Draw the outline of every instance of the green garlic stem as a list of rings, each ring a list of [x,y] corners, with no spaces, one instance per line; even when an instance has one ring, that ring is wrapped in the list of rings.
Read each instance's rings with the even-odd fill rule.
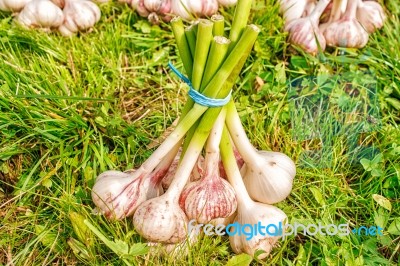
[[[226,111],[226,107],[223,107],[216,121],[215,122],[213,127],[208,138],[205,150],[206,152],[205,159],[205,163],[204,163],[206,171],[209,170],[214,169],[212,168],[216,167],[218,168],[219,154],[219,146],[221,139],[222,133],[225,123]]]
[[[213,23],[208,20],[201,20],[198,25],[195,54],[193,64],[192,78],[191,81],[194,89],[199,90],[201,86],[203,75],[207,60],[212,40],[212,35]]]
[[[226,125],[232,139],[236,147],[243,159],[247,163],[254,164],[257,157],[257,152],[249,140],[243,127],[239,116],[236,109],[234,102],[230,101],[227,106]]]
[[[186,72],[189,79],[192,77],[193,63],[193,61],[188,43],[185,35],[183,23],[181,18],[180,17],[176,17],[171,20],[171,25],[172,29],[177,45],[178,50],[184,67]]]
[[[247,24],[248,19],[250,14],[251,6],[253,1],[251,0],[239,0],[236,6],[234,15],[233,22],[230,33],[229,38],[231,41],[231,47],[233,47],[239,39],[243,31]]]
[[[198,26],[199,21],[197,21],[185,28],[185,34],[189,47],[192,57],[193,59],[195,55],[196,40],[196,37]]]
[[[213,31],[213,35],[216,36],[224,36],[224,33],[225,21],[223,16],[218,14],[216,14],[211,17],[211,20],[214,24]]]
[[[247,191],[238,167],[235,156],[234,157],[233,149],[228,131],[228,130],[225,126],[224,128],[220,145],[221,157],[226,174],[229,182],[235,190],[238,203],[238,205],[243,206],[248,206],[253,202],[249,195]],[[226,111],[229,113],[229,110]]]

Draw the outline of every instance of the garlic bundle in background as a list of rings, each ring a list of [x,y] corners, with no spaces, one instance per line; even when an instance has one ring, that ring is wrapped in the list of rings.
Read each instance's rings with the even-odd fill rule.
[[[228,7],[234,6],[237,2],[237,0],[195,0],[197,1],[189,0],[119,0],[119,2],[128,4],[133,9],[141,16],[148,18],[149,21],[154,24],[158,24],[160,21],[169,22],[174,15],[179,16],[186,20],[193,20],[200,17],[210,17],[217,13],[219,6]]]
[[[108,2],[109,0],[34,0],[0,0],[0,10],[14,13],[16,22],[20,25],[26,28],[36,28],[47,32],[54,31],[58,31],[65,36],[70,36],[80,32],[89,30],[98,22],[101,16],[101,11],[95,2],[100,3]]]
[[[368,1],[356,0],[302,0],[298,1],[290,0],[280,0],[280,11],[285,21],[285,29],[289,34],[289,42],[298,46],[308,53],[315,54],[325,50],[325,46],[334,47],[362,48],[367,44],[369,35],[382,27],[386,18],[383,8],[378,2],[369,0]],[[324,10],[319,10],[322,6]]]

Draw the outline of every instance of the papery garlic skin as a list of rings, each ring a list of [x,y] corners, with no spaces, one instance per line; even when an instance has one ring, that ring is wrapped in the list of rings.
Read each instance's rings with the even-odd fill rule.
[[[131,7],[141,16],[144,17],[148,17],[148,16],[150,13],[146,8],[144,4],[144,0],[131,0],[130,3]]]
[[[308,3],[308,2],[312,2],[308,0],[281,0],[279,1],[280,7],[280,13],[282,14],[286,24],[293,20],[300,18],[303,14],[305,10]]]
[[[237,203],[235,193],[229,182],[217,176],[214,178],[209,178],[195,182],[188,189],[190,193],[185,193],[185,191],[181,194],[185,197],[180,199],[184,202],[184,210],[189,220],[196,219],[197,222],[205,224],[216,218],[225,218],[230,216],[237,210]]]
[[[100,213],[109,219],[116,220],[131,216],[134,212],[139,204],[147,200],[148,199],[156,197],[162,194],[162,190],[156,184],[152,183],[152,179],[148,178],[144,179],[140,177],[134,177],[131,172],[123,172],[111,170],[99,175],[96,180],[91,192],[92,198]]]
[[[94,3],[90,1],[82,0],[67,0],[63,11],[65,18],[64,22],[59,28],[60,33],[65,36],[69,36],[73,35],[77,32],[91,28],[99,21],[101,16],[101,12],[98,6]]]
[[[47,29],[56,28],[63,23],[64,16],[62,10],[57,6],[49,0],[36,0],[28,3],[17,16],[17,21],[22,25],[29,28],[40,28]]]
[[[170,244],[175,244],[181,242],[186,238],[188,234],[187,230],[188,220],[184,212],[177,203],[172,201],[168,194],[164,194],[159,197],[146,201],[139,206],[133,216],[133,223],[136,231],[150,242],[158,242]]]
[[[330,2],[327,0],[320,0],[313,11],[309,16],[303,18],[295,19],[286,24],[285,31],[289,32],[289,36],[288,38],[291,43],[299,46],[306,52],[312,54],[316,54],[321,50],[325,50],[326,44],[325,39],[318,26],[319,22],[319,18],[326,7]]]
[[[274,204],[284,200],[290,193],[292,189],[294,176],[296,175],[296,167],[293,161],[289,157],[284,154],[279,152],[263,151],[256,151],[260,156],[260,160],[254,163],[258,165],[253,165],[246,163],[241,171],[244,173],[243,178],[246,188],[251,198],[262,203]]]
[[[354,0],[352,1],[348,1],[346,13],[338,20],[330,23],[326,27],[323,32],[326,42],[328,46],[337,47],[358,48],[362,48],[367,44],[369,36],[368,33],[356,18],[356,11],[357,7],[361,0]]]
[[[287,217],[285,213],[278,208],[273,206],[255,202],[251,202],[250,206],[240,205],[238,210],[238,214],[234,221],[236,223],[243,225],[245,224],[256,225],[260,224],[265,226],[274,224],[276,228],[279,228],[279,224],[285,224]],[[237,233],[229,237],[230,243],[233,250],[236,254],[245,253],[254,256],[256,251],[261,250],[266,252],[259,255],[257,259],[263,259],[268,256],[274,246],[281,237],[283,233],[278,231],[275,235],[270,235],[264,231],[265,234],[254,234],[250,239],[250,236],[243,234],[240,235]],[[246,232],[250,233],[248,229]]]
[[[382,7],[380,4],[374,1],[365,1],[361,2],[357,9],[356,15],[357,19],[360,23],[365,29],[368,33],[372,33],[377,29],[378,29],[382,28],[386,17]]]
[[[218,11],[218,1],[216,0],[191,1],[189,1],[191,0],[172,0],[172,9],[173,13],[181,17],[186,20],[192,20],[195,16],[199,17],[210,16],[214,14]]]
[[[32,1],[30,0],[0,0],[0,10],[5,11],[18,12],[22,10],[28,2]]]
[[[233,6],[237,4],[237,0],[218,0],[218,3],[223,6],[225,7],[229,7]]]

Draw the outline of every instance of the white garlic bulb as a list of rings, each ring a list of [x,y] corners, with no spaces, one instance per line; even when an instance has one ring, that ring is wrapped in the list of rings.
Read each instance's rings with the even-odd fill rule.
[[[188,234],[187,230],[188,220],[183,210],[179,207],[176,195],[171,195],[170,190],[166,193],[156,198],[151,199],[142,203],[137,209],[133,217],[133,223],[136,231],[143,237],[152,242],[159,242],[169,244],[175,244],[184,241]]]
[[[237,4],[237,0],[218,0],[218,3],[222,6],[226,7],[230,7],[235,5]]]
[[[143,178],[142,176],[134,175],[132,171],[126,172],[115,171],[111,170],[103,173],[98,176],[91,192],[92,198],[100,213],[109,219],[120,219],[131,216],[139,204],[150,198],[158,196],[162,193],[162,189],[158,184],[158,180],[151,178]]]
[[[86,30],[93,27],[99,20],[101,16],[101,12],[98,6],[94,3],[90,1],[82,0],[65,0],[65,6],[63,11],[65,18],[64,22],[59,28],[60,33],[65,36],[70,36],[74,34],[79,31]]]
[[[246,163],[241,171],[244,173],[243,178],[247,190],[251,198],[262,203],[272,204],[277,203],[285,199],[290,194],[293,184],[293,180],[296,173],[296,168],[294,162],[289,157],[284,154],[279,152],[263,151],[258,151],[259,157],[258,155],[257,163],[255,159],[253,163]]]
[[[372,1],[364,1],[362,2],[361,2],[357,9],[356,16],[358,20],[368,33],[373,33],[376,29],[380,29],[383,25],[386,18],[385,14],[382,7],[378,2]]]
[[[211,16],[218,11],[218,0],[204,0],[200,1],[180,0],[172,0],[172,9],[173,13],[181,17],[186,20],[191,20],[195,17]]]
[[[285,213],[276,207],[269,205],[253,201],[248,194],[239,169],[235,161],[235,157],[231,150],[232,148],[229,141],[221,141],[221,155],[228,179],[236,193],[238,204],[237,215],[234,221],[227,230],[231,246],[234,252],[239,254],[243,252],[255,257],[255,252],[260,250],[265,252],[259,255],[257,259],[262,259],[268,256],[272,249],[283,234],[284,229],[282,225],[286,222],[287,217]],[[241,135],[238,131],[233,132],[229,130],[232,139]],[[247,164],[246,157],[247,153],[242,154]],[[236,144],[240,152],[240,146]],[[258,161],[255,157],[253,160]],[[243,141],[247,143],[247,139]],[[228,110],[228,117],[230,112]],[[230,127],[233,129],[236,127]],[[274,228],[274,230],[269,229]]]
[[[329,2],[328,0],[320,0],[317,4],[312,13],[308,16],[303,18],[295,19],[286,24],[285,31],[289,32],[289,40],[292,44],[299,45],[302,49],[308,53],[312,54],[316,54],[320,49],[325,50],[326,42],[325,44],[325,39],[318,26],[320,17],[322,13],[325,9]]]
[[[24,8],[27,3],[31,1],[32,0],[0,0],[0,10],[5,11],[18,12]]]
[[[189,220],[195,219],[197,222],[205,224],[217,218],[226,218],[232,215],[237,210],[237,204],[235,192],[230,184],[219,176],[218,164],[219,164],[218,156],[211,156],[212,158],[207,153],[205,163],[204,162],[205,168],[202,172],[202,179],[186,186],[180,197],[180,201],[179,202],[181,207],[185,212]]]
[[[22,25],[29,28],[41,28],[47,30],[58,27],[63,23],[64,17],[62,10],[57,6],[49,0],[33,0],[27,4],[17,16],[17,21]]]
[[[51,0],[53,3],[62,9],[64,8],[65,4],[65,0]]]
[[[134,10],[136,10],[140,16],[145,17],[149,17],[147,16],[151,13],[146,9],[144,2],[144,0],[130,0],[130,2],[128,2]]]
[[[353,0],[347,2],[347,8],[345,13],[339,20],[329,23],[326,27],[323,32],[326,42],[328,46],[339,47],[358,48],[362,48],[367,44],[369,36],[368,33],[356,18],[356,13],[357,7],[362,0]]]
[[[280,7],[280,12],[283,16],[285,23],[288,23],[293,20],[300,18],[303,14],[309,1],[310,0],[281,0],[279,1]]]
[[[285,224],[287,217],[285,213],[277,207],[256,202],[248,201],[247,204],[239,204],[238,209],[238,214],[233,224],[243,225],[247,224],[252,225],[252,229],[248,227],[245,229],[246,233],[240,235],[237,233],[229,237],[230,243],[233,250],[236,254],[245,253],[254,256],[255,252],[259,250],[265,251],[258,256],[258,259],[263,259],[268,256],[274,246],[281,237],[283,232],[278,230]],[[255,226],[259,226],[263,225],[265,230],[260,233],[258,230],[263,230],[260,228],[255,229]],[[266,227],[275,229],[266,229]]]

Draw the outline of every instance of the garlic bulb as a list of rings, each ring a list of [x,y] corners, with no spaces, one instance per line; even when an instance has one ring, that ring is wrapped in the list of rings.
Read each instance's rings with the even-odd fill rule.
[[[295,163],[287,156],[283,153],[267,151],[258,151],[260,161],[247,163],[243,167],[243,180],[250,196],[253,199],[260,202],[271,204],[277,203],[283,200],[290,194],[293,184],[293,179],[296,173]]]
[[[218,165],[219,161],[217,156],[206,156],[205,164],[206,166],[204,171],[202,171],[204,174],[201,180],[190,184],[186,188],[182,193],[180,199],[180,205],[185,212],[189,220],[196,219],[197,222],[205,224],[216,218],[225,218],[231,216],[236,211],[237,203],[235,193],[230,184],[219,176]]]
[[[59,7],[54,4],[49,0],[34,0],[29,2],[17,16],[17,21],[22,25],[29,28],[33,27],[36,28],[42,28],[48,30],[52,28],[56,28],[63,23],[64,16],[62,11]]]
[[[236,5],[237,1],[238,0],[218,0],[218,3],[223,6],[226,7],[230,7]]]
[[[5,11],[19,12],[20,11],[24,8],[27,3],[31,1],[32,0],[0,0],[0,10]]]
[[[183,210],[179,207],[176,196],[170,194],[171,188],[169,190],[164,194],[156,198],[146,201],[139,206],[133,216],[133,223],[136,231],[143,237],[152,242],[158,242],[170,244],[175,244],[183,241],[188,234],[187,230],[188,220]]]
[[[287,218],[286,214],[278,208],[273,206],[255,202],[248,201],[247,204],[239,204],[237,217],[235,219],[233,224],[237,223],[240,225],[249,224],[253,226],[253,228],[246,228],[246,234],[241,235],[237,234],[229,237],[230,243],[233,250],[236,254],[245,253],[254,256],[256,251],[261,250],[265,252],[259,255],[257,259],[262,259],[268,256],[268,255],[281,237],[282,231],[279,231],[283,224],[286,222]],[[263,231],[264,235],[253,231],[255,226],[259,226],[262,225],[269,228],[273,227],[275,230],[266,229],[267,233]],[[257,230],[261,230],[259,227]]]
[[[329,0],[320,0],[313,11],[310,15],[306,17],[293,20],[286,24],[285,31],[289,32],[289,41],[293,44],[299,45],[302,49],[308,53],[312,54],[316,54],[319,50],[319,49],[324,50],[326,45],[324,37],[320,31],[318,26],[319,22],[319,18],[326,7],[329,3]]]
[[[227,229],[231,246],[234,252],[238,254],[244,252],[250,255],[254,256],[257,250],[261,250],[265,252],[257,256],[260,259],[266,258],[282,235],[283,228],[279,231],[280,225],[286,222],[287,217],[285,213],[276,207],[253,201],[247,192],[237,164],[234,163],[235,159],[230,141],[227,137],[221,143],[221,155],[229,181],[236,192],[238,204],[237,215],[231,227],[236,229],[234,231]],[[237,134],[229,130],[232,138]],[[272,231],[266,228],[268,225],[268,228],[275,227]],[[234,226],[244,226],[240,229]],[[264,230],[259,227],[263,226]],[[240,150],[239,146],[236,145]]]
[[[326,40],[328,46],[339,47],[360,48],[364,47],[367,43],[369,37],[367,32],[359,22],[356,17],[356,13],[357,7],[362,0],[354,0],[352,1],[348,1],[346,11],[344,15],[338,20],[330,23],[326,28],[323,33]]]
[[[305,10],[308,3],[308,2],[312,2],[308,0],[281,0],[279,1],[280,7],[280,13],[284,15],[283,16],[285,23],[288,23],[293,20],[300,18],[303,14]]]
[[[159,24],[161,19],[166,22],[170,21],[172,17],[171,18],[172,12],[172,0],[127,0],[126,2],[131,5],[132,8],[137,11],[139,15],[143,17],[147,17],[149,21],[153,24]]]
[[[51,0],[53,3],[62,9],[64,8],[65,4],[65,0]]]
[[[321,16],[320,21],[321,23],[332,22],[338,20],[345,13],[347,5],[347,0],[332,0],[332,2],[326,8]]]
[[[278,152],[258,151],[254,148],[248,139],[242,125],[234,104],[229,104],[228,109],[226,123],[232,139],[235,144],[245,163],[241,170],[244,177],[244,182],[251,198],[258,201],[269,204],[273,204],[281,201],[288,196],[292,187],[293,181],[296,171],[294,162],[286,155]],[[226,172],[229,170],[225,168]]]
[[[142,179],[143,178],[132,175],[132,172],[106,171],[98,176],[91,192],[93,201],[102,215],[103,213],[107,219],[121,219],[129,216],[133,214],[139,204],[150,198],[152,198],[162,194],[162,190],[160,186],[158,186],[156,180],[151,178]]]
[[[181,17],[186,20],[191,20],[194,16],[201,17],[206,16],[210,16],[214,14],[218,11],[218,1],[216,0],[204,0],[200,1],[180,0],[172,0],[172,9],[173,13]]]
[[[380,29],[383,25],[386,18],[385,14],[381,5],[378,3],[374,1],[363,1],[365,2],[360,2],[360,4],[357,9],[356,15],[357,19],[365,29],[368,33],[373,33],[376,29]]]
[[[151,13],[146,9],[144,2],[144,0],[130,0],[130,4],[133,9],[137,11],[140,16],[145,17],[149,17],[147,16]]]
[[[98,6],[94,3],[90,1],[84,0],[65,0],[65,6],[63,11],[65,18],[64,22],[59,28],[60,33],[65,36],[70,36],[81,30],[86,30],[94,26],[94,24],[98,22],[101,16],[101,12]]]

